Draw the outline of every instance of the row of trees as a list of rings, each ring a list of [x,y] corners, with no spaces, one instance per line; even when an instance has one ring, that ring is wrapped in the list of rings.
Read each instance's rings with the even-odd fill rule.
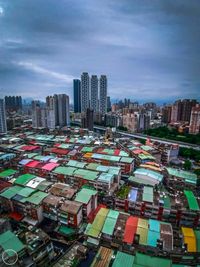
[[[162,138],[170,139],[172,140],[185,142],[193,144],[197,144],[200,145],[200,134],[194,135],[184,133],[180,133],[175,129],[169,129],[168,127],[164,126],[165,127],[160,127],[153,129],[149,129],[144,132],[144,133],[148,135],[157,137]]]

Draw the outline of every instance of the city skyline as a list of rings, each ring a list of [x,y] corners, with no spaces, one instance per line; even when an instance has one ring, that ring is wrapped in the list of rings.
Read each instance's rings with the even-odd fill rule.
[[[200,66],[199,49],[199,42],[200,36],[198,28],[199,22],[200,3],[196,1],[156,1],[150,6],[147,1],[128,1],[123,2],[117,1],[77,1],[60,1],[59,5],[50,0],[44,2],[40,0],[27,2],[23,0],[18,1],[0,1],[0,29],[2,33],[0,44],[2,58],[0,66],[1,96],[10,95],[20,95],[24,98],[30,97],[44,100],[45,96],[57,93],[67,93],[72,100],[73,92],[73,79],[77,79],[83,71],[98,75],[105,74],[109,78],[108,93],[112,99],[120,99],[122,90],[125,97],[141,101],[169,102],[181,98],[194,98],[199,99],[199,92],[200,80],[198,76],[198,70]]]

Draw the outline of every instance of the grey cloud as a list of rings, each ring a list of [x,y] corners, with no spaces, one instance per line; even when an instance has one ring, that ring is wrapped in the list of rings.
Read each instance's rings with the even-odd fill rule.
[[[114,98],[120,97],[122,89],[125,96],[138,99],[145,98],[157,101],[189,96],[199,98],[199,89],[200,79],[199,75],[200,63],[200,33],[199,29],[200,19],[200,2],[195,0],[123,0],[101,0],[58,0],[0,0],[0,6],[5,11],[0,17],[0,87],[4,88],[3,92],[10,94],[17,92],[25,96],[36,96],[39,89],[42,98],[51,93],[62,92],[62,90],[72,96],[72,77],[79,77],[82,71],[100,74],[104,73],[108,75],[109,94]]]

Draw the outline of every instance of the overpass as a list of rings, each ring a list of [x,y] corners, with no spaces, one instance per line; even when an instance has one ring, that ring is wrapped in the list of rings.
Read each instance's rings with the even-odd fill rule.
[[[198,150],[200,150],[200,146],[198,145],[188,143],[180,141],[165,139],[166,138],[161,138],[147,135],[139,133],[129,133],[124,131],[116,130],[116,133],[120,134],[121,136],[135,138],[142,139],[146,140],[148,138],[155,142],[163,143],[164,144],[177,144],[181,147],[188,148],[192,148]],[[105,132],[107,128],[107,127],[102,126],[94,125],[94,130],[97,130]],[[78,126],[80,126],[80,122],[78,121],[76,121],[72,122]]]
[[[123,131],[116,130],[116,132],[122,136],[126,137],[137,138],[147,140],[145,139],[149,138],[153,141],[156,141],[165,144],[177,144],[181,147],[188,148],[192,148],[198,150],[200,150],[200,146],[193,144],[183,142],[179,141],[171,140],[163,138],[155,137],[143,134],[137,133],[130,133]],[[105,131],[107,127],[99,126],[95,125],[94,128],[96,130],[98,130]]]

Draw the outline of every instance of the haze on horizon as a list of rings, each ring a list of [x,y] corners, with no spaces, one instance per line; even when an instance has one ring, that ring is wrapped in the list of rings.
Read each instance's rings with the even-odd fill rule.
[[[200,78],[199,72],[200,68],[200,1],[192,0],[122,0],[58,0],[0,0],[0,84],[1,92],[0,97],[7,95],[20,95],[24,98],[31,97],[39,99],[43,99],[48,95],[56,93],[66,93],[72,98],[73,78],[79,78],[82,72],[86,70],[90,74],[106,74],[108,78],[108,93],[112,99],[130,98],[141,101],[167,102],[180,98],[199,98]]]

